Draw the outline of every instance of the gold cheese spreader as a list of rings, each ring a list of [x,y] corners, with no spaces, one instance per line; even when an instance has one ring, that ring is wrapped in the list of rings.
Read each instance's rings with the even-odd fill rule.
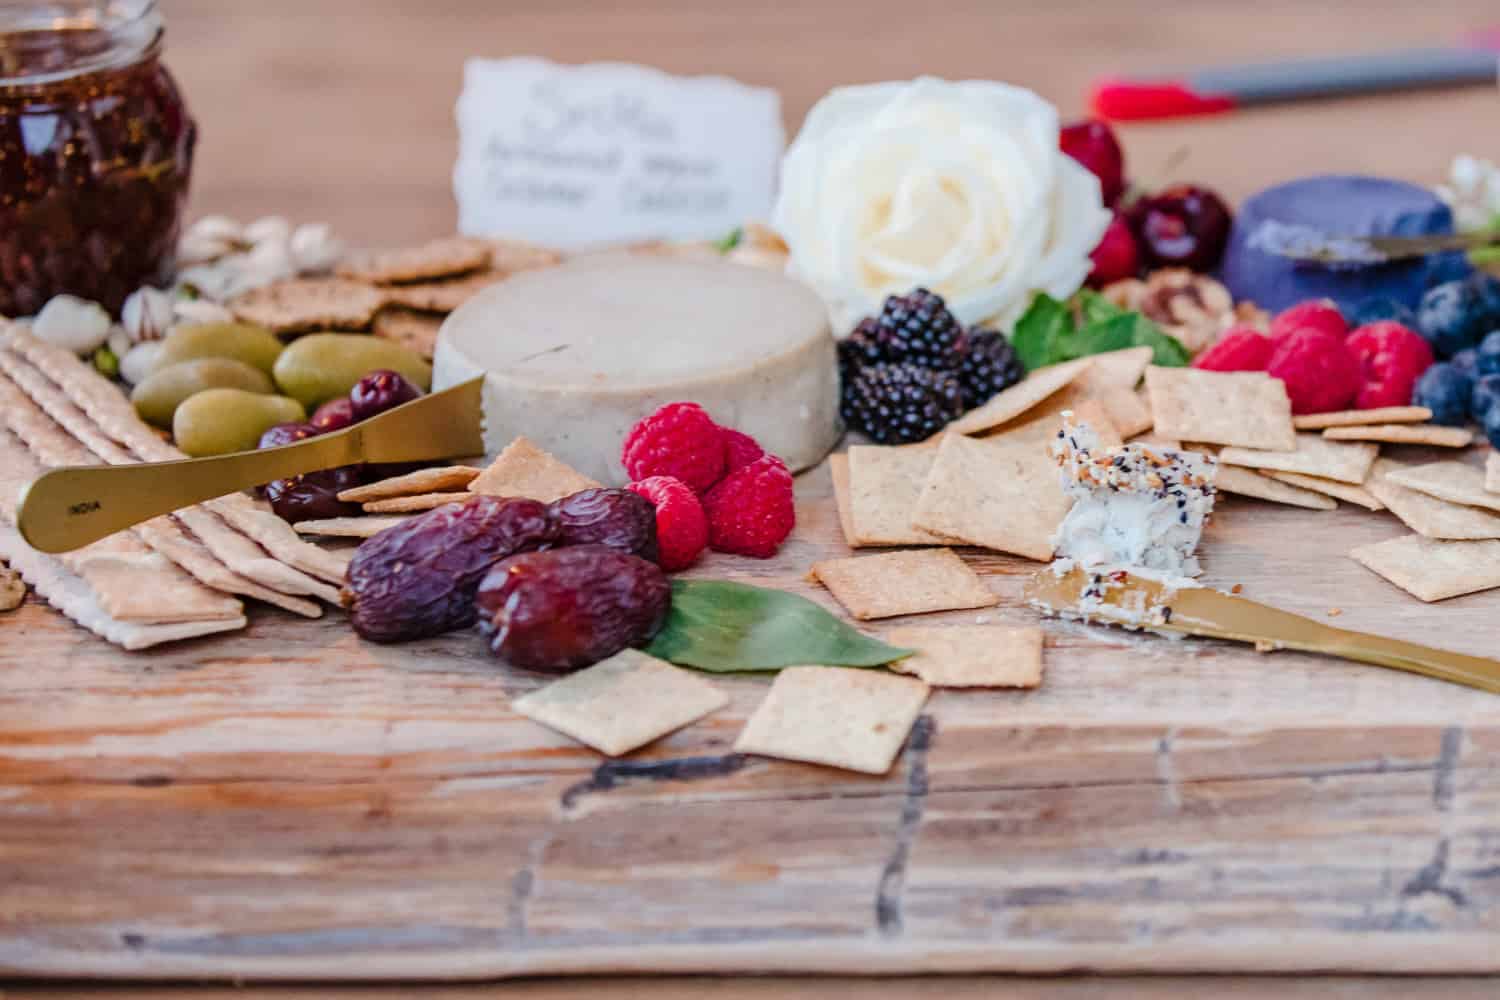
[[[17,517],[18,532],[37,550],[54,553],[72,550],[144,521],[216,497],[307,472],[365,462],[414,462],[483,454],[481,399],[482,377],[418,399],[344,429],[280,447],[172,462],[54,468],[36,479],[23,492]]]
[[[1337,628],[1308,618],[1205,587],[1173,588],[1156,580],[1121,572],[1100,575],[1075,567],[1060,575],[1046,568],[1032,578],[1022,594],[1028,603],[1048,613],[1071,613],[1086,619],[1255,644],[1261,650],[1289,649],[1322,654],[1418,674],[1500,694],[1500,662],[1393,639]]]

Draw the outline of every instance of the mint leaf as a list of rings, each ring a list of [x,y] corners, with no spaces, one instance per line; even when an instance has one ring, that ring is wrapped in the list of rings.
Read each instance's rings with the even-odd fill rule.
[[[1011,338],[1011,345],[1028,371],[1072,359],[1069,352],[1074,323],[1066,304],[1039,292],[1015,326]]]
[[[1143,314],[1123,309],[1092,290],[1084,290],[1065,303],[1039,292],[1015,326],[1011,339],[1012,345],[1028,371],[1092,355],[1139,346],[1150,346],[1153,350],[1153,364],[1176,368],[1187,365],[1192,357],[1179,341],[1164,332]]]

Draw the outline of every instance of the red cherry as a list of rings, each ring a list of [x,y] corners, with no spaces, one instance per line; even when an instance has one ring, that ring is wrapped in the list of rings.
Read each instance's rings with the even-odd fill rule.
[[[1091,254],[1093,269],[1088,279],[1088,285],[1098,288],[1120,280],[1135,277],[1139,270],[1139,250],[1135,238],[1126,221],[1117,213],[1106,230],[1100,242]]]
[[[1104,205],[1113,207],[1125,189],[1123,152],[1111,127],[1104,122],[1089,120],[1068,125],[1060,130],[1060,150],[1099,177]]]
[[[1221,198],[1211,190],[1195,185],[1177,185],[1136,201],[1130,208],[1128,218],[1147,264],[1152,267],[1185,267],[1198,272],[1210,272],[1218,266],[1228,241],[1232,219],[1231,212]]]
[[[1318,329],[1342,338],[1349,332],[1348,324],[1335,303],[1327,298],[1302,302],[1283,311],[1272,320],[1269,329],[1269,334],[1273,340],[1279,340],[1304,328]]]

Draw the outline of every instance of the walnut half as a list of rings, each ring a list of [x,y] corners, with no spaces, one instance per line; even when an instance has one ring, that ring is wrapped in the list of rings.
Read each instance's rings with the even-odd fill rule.
[[[1128,279],[1110,284],[1101,293],[1115,305],[1144,314],[1181,342],[1195,356],[1237,322],[1256,320],[1255,314],[1237,310],[1228,289],[1212,277],[1180,268],[1155,270],[1144,280]]]

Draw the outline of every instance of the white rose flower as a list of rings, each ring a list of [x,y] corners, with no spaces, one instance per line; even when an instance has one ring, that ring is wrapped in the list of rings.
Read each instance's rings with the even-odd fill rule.
[[[1031,91],[1002,83],[921,80],[837,88],[816,104],[784,158],[773,226],[790,247],[789,271],[812,286],[828,301],[841,334],[864,316],[878,313],[884,297],[923,286],[943,296],[956,317],[965,324],[996,323],[1008,330],[1038,291],[1062,299],[1079,289],[1092,268],[1089,257],[1110,222],[1097,177],[1060,151],[1057,109]]]

